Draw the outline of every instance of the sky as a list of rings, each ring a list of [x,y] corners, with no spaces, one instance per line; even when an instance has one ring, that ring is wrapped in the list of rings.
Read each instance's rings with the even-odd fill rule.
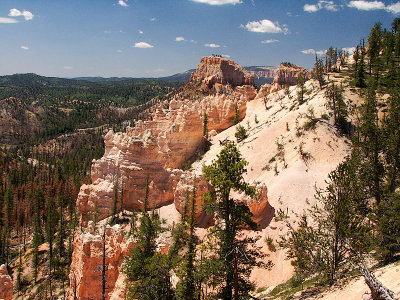
[[[377,22],[381,22],[384,28],[390,28],[393,19],[400,16],[400,2],[393,1],[339,0],[166,0],[0,0],[0,76],[18,73],[34,73],[45,76],[70,77],[92,76],[113,77],[158,77],[170,75],[195,68],[203,56],[218,54],[230,59],[243,66],[277,66],[282,62],[290,62],[308,68],[313,66],[316,53],[321,56],[330,46],[349,49],[355,46],[361,38],[367,38],[371,27]]]

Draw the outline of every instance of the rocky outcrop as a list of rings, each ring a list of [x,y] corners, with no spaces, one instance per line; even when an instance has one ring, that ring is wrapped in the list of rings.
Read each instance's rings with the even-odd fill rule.
[[[210,88],[217,83],[224,85],[230,85],[234,87],[244,85],[254,85],[254,77],[250,74],[242,67],[238,65],[234,62],[230,60],[221,57],[215,56],[208,56],[201,59],[200,63],[197,68],[195,73],[193,73],[189,81],[190,82],[201,82]]]
[[[11,300],[13,295],[13,285],[11,277],[8,274],[6,266],[4,264],[0,266],[0,299],[9,300]]]
[[[101,218],[109,215],[112,202],[114,185],[119,191],[123,190],[123,199],[122,204],[124,208],[130,210],[142,208],[145,194],[147,176],[149,180],[149,207],[159,207],[173,202],[175,189],[179,182],[183,171],[179,169],[201,150],[204,142],[203,131],[203,118],[206,113],[208,117],[208,130],[219,132],[231,126],[236,114],[243,120],[246,110],[246,103],[257,95],[254,86],[243,85],[233,88],[234,85],[251,82],[251,77],[240,67],[231,61],[217,57],[207,57],[202,59],[198,69],[195,74],[195,78],[207,80],[214,75],[218,78],[214,85],[216,93],[205,95],[201,98],[192,99],[183,95],[191,94],[186,92],[174,96],[170,101],[158,104],[150,116],[149,120],[137,122],[135,128],[127,128],[126,133],[114,133],[110,131],[105,137],[105,152],[102,158],[93,162],[91,172],[93,184],[81,186],[76,205],[81,212],[84,223],[94,214],[96,205]],[[232,83],[227,85],[221,85],[218,81]]]
[[[101,299],[102,287],[102,279],[103,239],[102,233],[96,233],[91,223],[89,227],[89,232],[79,232],[75,235],[74,244],[74,251],[72,255],[72,260],[69,277],[70,283],[69,299]],[[125,276],[121,271],[121,264],[130,251],[135,245],[134,240],[125,238],[122,231],[118,225],[112,227],[107,226],[105,235],[106,257],[106,299],[125,299],[125,284],[124,280]]]
[[[277,84],[281,86],[285,84],[294,85],[296,85],[298,81],[297,80],[299,74],[303,74],[306,80],[310,79],[310,73],[304,68],[291,64],[286,64],[282,63],[281,65],[280,63],[279,69],[274,78],[273,84]]]

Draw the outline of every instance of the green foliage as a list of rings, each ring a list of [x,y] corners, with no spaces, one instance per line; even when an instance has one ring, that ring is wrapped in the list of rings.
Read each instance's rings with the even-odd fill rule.
[[[321,90],[324,85],[325,85],[324,70],[323,60],[319,58],[316,55],[315,59],[316,59],[314,66],[314,73],[313,73],[316,80],[318,80]]]
[[[240,125],[236,127],[235,137],[236,137],[238,143],[242,141],[248,137],[248,135],[247,130],[242,126]]]
[[[349,241],[360,253],[368,249],[367,238],[369,231],[366,215],[362,213],[361,207],[365,207],[366,203],[363,197],[362,188],[357,179],[358,161],[356,157],[347,160],[339,165],[336,170],[330,173],[327,189],[318,190],[316,196],[319,203],[301,215],[295,227],[287,218],[286,223],[289,230],[288,236],[281,236],[280,246],[288,249],[288,258],[293,259],[292,263],[298,276],[306,276],[316,272],[323,275],[321,281],[332,285],[338,277],[349,271],[349,267],[352,256],[352,252],[347,245]]]
[[[334,118],[335,125],[339,128],[345,133],[349,133],[349,128],[347,120],[348,115],[348,111],[347,106],[344,100],[344,94],[343,96],[344,91],[342,86],[335,85],[335,83],[330,84],[325,92],[325,96],[329,99],[328,107],[333,110]]]
[[[158,236],[163,230],[161,220],[154,210],[150,213],[147,212],[149,189],[149,179],[147,176],[146,189],[143,211],[139,220],[139,227],[136,234],[137,246],[131,251],[131,255],[127,259],[124,266],[124,271],[127,276],[128,282],[128,294],[131,299],[170,299],[173,295],[169,276],[170,266],[167,254],[156,252],[156,240]]]
[[[213,263],[218,265],[218,273],[214,274],[216,282],[218,297],[225,299],[232,299],[234,284],[234,263],[237,262],[238,284],[238,294],[245,297],[249,291],[253,286],[249,279],[250,271],[252,267],[260,265],[257,260],[261,255],[258,248],[254,246],[256,239],[244,238],[239,238],[241,229],[245,227],[256,229],[256,224],[251,220],[252,215],[247,205],[236,201],[229,197],[231,190],[243,192],[251,197],[256,197],[256,192],[255,188],[244,181],[243,176],[246,171],[247,162],[242,158],[240,153],[236,146],[233,142],[228,142],[217,157],[210,166],[204,166],[203,171],[205,177],[213,187],[215,191],[209,192],[205,195],[207,213],[215,215],[217,220],[215,225],[210,234],[210,237],[215,237],[217,242],[216,249],[218,254]]]
[[[305,83],[305,79],[304,74],[300,73],[298,76],[297,81],[298,81],[297,85],[298,89],[297,96],[297,100],[301,106],[305,101],[304,96],[306,92]]]

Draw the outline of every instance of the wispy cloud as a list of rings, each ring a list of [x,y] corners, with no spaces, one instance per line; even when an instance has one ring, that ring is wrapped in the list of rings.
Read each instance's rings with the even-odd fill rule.
[[[230,58],[230,55],[224,54],[220,55],[225,58]]]
[[[126,7],[130,6],[123,0],[119,0],[118,3],[118,5],[125,7]]]
[[[314,4],[305,4],[303,8],[303,10],[307,12],[312,13],[316,12],[322,9],[324,9],[330,11],[338,11],[338,8],[336,4],[332,1],[323,0],[319,0],[318,3]]]
[[[245,26],[241,25],[240,27],[245,28],[249,31],[251,32],[264,33],[282,33],[286,34],[288,33],[288,29],[285,25],[281,27],[278,22],[273,22],[267,19],[262,19],[264,20],[248,22]]]
[[[153,17],[149,20],[152,22],[156,21],[157,19],[154,17]]]
[[[29,47],[23,45],[22,47],[21,45],[21,49],[25,50],[29,50]]]
[[[206,47],[213,48],[219,48],[220,46],[220,45],[213,43],[208,43],[203,45]]]
[[[21,11],[15,8],[11,9],[10,10],[8,16],[12,17],[16,17],[23,16],[26,21],[32,20],[34,18],[34,14],[29,11],[25,10]]]
[[[17,23],[18,23],[18,20],[16,20],[12,18],[8,18],[0,17],[0,23],[6,24]]]
[[[279,42],[279,40],[273,39],[267,39],[269,40],[265,40],[261,41],[261,43],[266,44],[274,43]]]
[[[71,66],[64,66],[63,68],[67,70],[70,70],[74,68]]]
[[[178,36],[180,37],[176,37],[175,40],[176,41],[178,42],[185,41],[185,38],[182,36]]]
[[[135,43],[132,47],[137,48],[143,48],[141,49],[149,48],[153,48],[154,46],[148,43],[144,42],[139,42]]]
[[[376,10],[385,9],[385,5],[383,2],[377,1],[366,1],[361,0],[357,1],[350,1],[348,5],[348,7],[357,8],[355,9],[368,11],[372,10]]]
[[[144,34],[145,33],[141,30],[138,30],[139,35],[140,34]]]
[[[313,49],[305,49],[307,50],[303,50],[300,52],[307,55],[312,54],[322,55],[326,53],[326,50],[321,50],[317,51]]]
[[[372,1],[358,0],[356,1],[350,1],[347,6],[353,8],[357,8],[355,9],[366,11],[381,10],[385,10],[390,13],[395,14],[395,15],[400,14],[400,2],[393,3],[389,5],[386,6],[382,1]]]
[[[212,5],[221,5],[230,4],[234,5],[243,3],[243,1],[241,0],[192,0],[190,1],[201,3]],[[253,1],[252,3],[254,3]]]
[[[122,53],[123,51],[119,49],[115,51],[118,53]]]

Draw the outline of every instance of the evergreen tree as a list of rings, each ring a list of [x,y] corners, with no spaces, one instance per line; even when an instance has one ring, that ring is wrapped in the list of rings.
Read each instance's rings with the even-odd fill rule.
[[[343,91],[343,87],[335,85],[335,83],[331,83],[328,87],[324,95],[330,100],[329,107],[333,110],[334,116],[334,121],[335,125],[339,127],[344,133],[349,133],[347,122],[348,113],[347,106],[344,100]]]
[[[111,211],[112,218],[111,219],[111,223],[114,223],[116,219],[117,210],[118,196],[118,180],[119,179],[115,180],[113,190],[113,199]]]
[[[177,273],[180,279],[179,283],[177,284],[176,291],[176,296],[178,300],[194,300],[198,299],[200,291],[196,290],[196,272],[195,268],[196,258],[196,246],[198,242],[197,236],[195,234],[196,219],[195,218],[195,204],[196,190],[197,189],[193,188],[192,196],[190,198],[190,209],[188,223],[188,229],[189,231],[185,247],[187,252],[185,254],[181,265]]]
[[[368,42],[369,68],[369,73],[371,76],[372,72],[372,68],[375,67],[377,71],[376,77],[377,76],[378,78],[379,53],[381,49],[382,34],[381,23],[379,22],[374,25],[374,26],[371,30],[370,34],[368,38]]]
[[[298,76],[297,81],[298,81],[297,85],[298,89],[297,95],[297,99],[300,105],[304,103],[305,101],[304,96],[306,92],[305,83],[305,79],[304,74],[300,73]]]
[[[322,59],[318,58],[316,54],[315,58],[314,71],[314,73],[315,79],[318,80],[321,90],[322,88],[325,84],[324,72],[324,68]]]
[[[34,228],[32,243],[33,251],[32,256],[32,260],[33,272],[34,282],[36,283],[38,273],[39,259],[39,246],[41,243],[42,239],[40,225],[41,225],[38,214],[34,214],[33,219],[33,230]]]
[[[127,260],[124,269],[128,279],[128,293],[130,298],[135,299],[171,299],[173,295],[171,287],[168,264],[168,259],[167,255],[157,252],[156,240],[159,234],[162,230],[161,221],[159,217],[153,209],[151,213],[147,212],[149,189],[149,178],[147,177],[144,204],[141,216],[139,220],[140,224],[136,235],[137,245],[131,252],[131,254]]]
[[[355,83],[355,86],[362,88],[366,87],[365,78],[365,51],[364,47],[360,46],[360,56],[358,64],[356,63]]]
[[[288,258],[293,259],[292,264],[298,277],[305,279],[309,274],[318,273],[322,275],[321,281],[332,285],[339,276],[348,272],[353,261],[353,249],[359,253],[363,253],[368,250],[368,235],[370,231],[367,218],[362,209],[367,205],[367,200],[363,194],[363,188],[358,179],[358,167],[361,160],[355,155],[339,165],[336,170],[330,173],[327,189],[318,190],[316,197],[319,203],[300,216],[296,226],[280,211],[279,216],[285,219],[289,231],[287,235],[281,237],[280,245],[288,250]],[[353,248],[347,247],[349,242]]]
[[[250,269],[257,265],[257,258],[261,254],[256,250],[250,250],[248,245],[254,246],[255,240],[251,241],[247,238],[239,239],[240,231],[243,227],[248,227],[252,229],[256,229],[256,224],[251,220],[252,215],[248,206],[244,203],[237,202],[229,196],[231,191],[243,192],[250,197],[256,197],[256,192],[255,187],[251,186],[243,180],[243,174],[247,172],[246,167],[247,163],[242,157],[234,142],[228,142],[220,153],[210,166],[205,166],[203,169],[204,176],[214,188],[214,192],[208,192],[205,196],[207,204],[207,212],[216,216],[216,225],[211,232],[211,236],[215,236],[218,242],[218,258],[215,263],[220,267],[217,276],[221,281],[221,288],[218,292],[218,297],[225,299],[233,299],[233,290],[235,290],[235,297],[239,295],[247,297],[248,292],[252,288],[252,284],[249,280]]]

